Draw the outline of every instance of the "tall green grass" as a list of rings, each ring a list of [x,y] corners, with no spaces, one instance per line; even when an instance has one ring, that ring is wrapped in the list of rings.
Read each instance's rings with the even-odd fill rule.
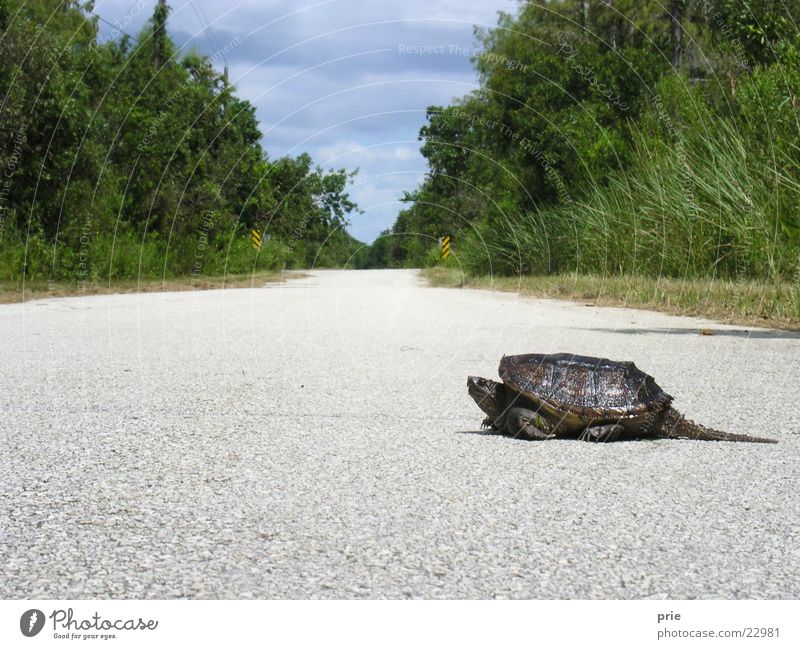
[[[574,272],[584,274],[649,276],[789,279],[798,277],[800,264],[800,151],[796,143],[780,139],[757,146],[748,134],[736,128],[735,121],[718,117],[705,110],[697,117],[702,125],[679,129],[673,142],[638,132],[634,135],[635,149],[633,166],[611,176],[606,185],[592,187],[579,201],[526,214],[505,214],[480,225],[466,236],[460,250],[461,262],[470,273],[539,274]]]
[[[217,278],[233,275],[242,275],[287,269],[343,267],[350,260],[357,243],[342,229],[334,230],[323,243],[303,238],[280,239],[276,237],[264,238],[259,249],[254,248],[248,231],[237,229],[231,234],[208,237],[201,234],[176,237],[169,241],[154,232],[143,236],[122,222],[116,231],[98,233],[56,242],[48,241],[41,233],[33,232],[26,237],[9,228],[0,239],[0,285],[21,286],[23,281],[38,284],[53,282],[67,285],[112,283],[123,280],[156,280],[178,278]]]
[[[796,150],[771,150],[766,154],[752,151],[742,134],[727,120],[708,118],[706,132],[699,129],[687,130],[675,146],[636,135],[636,161],[629,171],[611,176],[606,186],[594,187],[580,201],[527,214],[505,214],[469,233],[461,251],[462,263],[474,273],[535,274],[570,272],[610,275],[643,275],[679,277],[789,278],[798,271],[798,224],[800,220],[800,165]]]
[[[127,279],[160,279],[194,275],[200,277],[217,277],[230,274],[242,274],[294,267],[303,263],[288,245],[275,239],[265,240],[258,252],[244,232],[230,239],[211,241],[196,236],[168,241],[155,235],[143,236],[123,227],[116,232],[87,237],[77,242],[50,242],[37,232],[26,238],[12,231],[0,240],[0,281],[18,283],[24,281],[41,282],[52,281],[72,283],[89,282],[104,282]]]

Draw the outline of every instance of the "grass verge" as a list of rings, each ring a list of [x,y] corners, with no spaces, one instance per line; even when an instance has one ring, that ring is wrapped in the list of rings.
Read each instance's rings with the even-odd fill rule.
[[[0,304],[20,302],[46,298],[106,294],[184,291],[237,288],[256,288],[268,282],[283,282],[289,279],[304,277],[305,273],[294,271],[261,271],[263,272],[215,277],[197,277],[189,276],[161,279],[123,280],[113,280],[109,282],[85,282],[82,286],[75,283],[60,282],[50,283],[39,281],[25,282],[24,291],[20,282],[0,282]]]
[[[521,295],[569,300],[600,306],[615,306],[653,310],[676,315],[698,316],[732,324],[795,330],[800,330],[800,287],[784,282],[710,280],[683,280],[667,278],[612,276],[598,276],[571,274],[543,276],[500,277],[496,276],[468,276],[453,268],[434,267],[422,270],[423,275],[432,286],[473,288],[515,292]]]

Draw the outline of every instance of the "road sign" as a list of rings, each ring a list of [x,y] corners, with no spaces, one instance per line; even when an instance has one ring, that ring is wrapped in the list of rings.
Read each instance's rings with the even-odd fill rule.
[[[440,238],[439,241],[442,258],[446,258],[449,257],[451,251],[450,248],[450,235],[445,236]]]

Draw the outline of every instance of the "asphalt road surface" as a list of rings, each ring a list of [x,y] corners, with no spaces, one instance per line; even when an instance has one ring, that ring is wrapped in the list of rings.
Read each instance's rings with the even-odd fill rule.
[[[414,271],[316,271],[306,278],[264,288],[56,299],[0,306],[0,598],[800,598],[800,419],[800,340],[796,334],[738,328],[642,311],[522,298],[509,293],[427,288]],[[779,438],[777,445],[658,440],[600,444],[566,441],[531,442],[480,433],[481,413],[466,393],[466,376],[473,373],[495,378],[501,354],[563,351],[635,361],[676,398],[675,405],[693,419],[716,428]]]

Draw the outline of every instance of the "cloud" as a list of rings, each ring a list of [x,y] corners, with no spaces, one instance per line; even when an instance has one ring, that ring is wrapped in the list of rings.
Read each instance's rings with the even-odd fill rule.
[[[516,11],[516,0],[407,0],[397,3],[362,0],[309,0],[303,4],[284,0],[187,0],[171,3],[168,30],[177,45],[212,57],[217,68],[226,62],[238,95],[256,105],[265,147],[271,158],[307,151],[323,167],[360,168],[359,178],[349,192],[366,213],[351,216],[351,234],[368,242],[393,223],[404,191],[412,191],[425,175],[425,162],[420,154],[417,136],[429,105],[443,105],[475,88],[477,80],[469,57],[478,49],[473,36],[473,24],[490,27],[496,24],[497,10]],[[135,35],[151,15],[153,2],[141,8],[141,0],[98,0],[94,11],[108,21],[124,25],[124,31]],[[111,27],[101,22],[101,33],[110,34]]]

